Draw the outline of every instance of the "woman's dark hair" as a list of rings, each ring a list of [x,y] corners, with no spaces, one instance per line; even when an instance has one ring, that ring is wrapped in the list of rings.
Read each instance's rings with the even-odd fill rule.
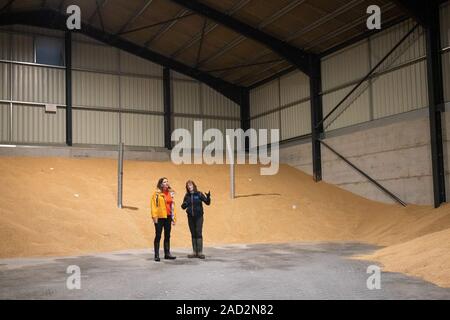
[[[162,184],[165,179],[168,179],[165,177],[163,177],[159,179],[157,184],[157,188],[162,191],[163,190],[162,188]]]
[[[190,192],[188,186],[188,184],[192,184],[193,186],[193,191],[196,192],[197,192],[197,187],[195,183],[193,182],[195,181],[189,180],[186,183],[186,190],[188,194]]]

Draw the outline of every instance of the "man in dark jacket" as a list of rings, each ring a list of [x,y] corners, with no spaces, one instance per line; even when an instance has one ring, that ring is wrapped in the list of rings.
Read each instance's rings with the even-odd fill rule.
[[[191,233],[192,241],[193,253],[187,256],[190,258],[196,258],[205,259],[205,255],[203,253],[203,240],[202,233],[203,221],[204,221],[203,217],[204,213],[203,208],[203,201],[206,205],[210,205],[211,200],[209,191],[206,195],[198,191],[196,184],[190,180],[186,182],[186,192],[181,208],[187,212],[189,228]]]

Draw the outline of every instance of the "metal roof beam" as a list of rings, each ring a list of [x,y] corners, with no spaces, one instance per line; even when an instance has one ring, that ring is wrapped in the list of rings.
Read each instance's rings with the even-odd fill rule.
[[[123,32],[127,30],[127,28],[133,24],[147,9],[151,4],[154,1],[152,0],[147,0],[147,1],[140,9],[136,11],[128,21],[118,30],[118,34]]]
[[[175,58],[176,57],[199,41],[201,40],[202,33],[200,32],[189,40],[188,42],[171,54],[171,58]],[[242,0],[239,2],[225,13],[231,16],[238,11],[250,2],[252,0]],[[216,23],[214,23],[207,27],[204,34],[205,36],[214,30],[220,25]]]
[[[305,51],[294,46],[290,45],[283,41],[264,32],[253,27],[230,16],[195,0],[171,0],[171,1],[208,18],[246,37],[254,40],[269,48],[273,51],[293,64],[305,73],[309,75],[310,74],[309,59],[312,54]]]
[[[182,10],[178,12],[176,16],[172,19],[170,19],[174,21],[169,22],[158,30],[158,32],[144,43],[144,47],[149,47],[153,42],[159,39],[167,32],[177,23],[179,19],[189,14],[189,10]]]
[[[295,8],[301,4],[305,2],[305,0],[297,0],[290,3],[281,9],[279,10],[269,17],[265,19],[258,25],[257,29],[262,29],[268,25],[269,25]],[[246,40],[246,37],[241,35],[223,47],[217,52],[201,61],[200,62],[199,66],[212,61],[223,55],[225,53],[235,47],[241,43]]]
[[[300,36],[309,32],[325,24],[338,16],[343,13],[353,8],[357,5],[363,2],[365,0],[352,0],[335,11],[325,15],[311,24],[295,32],[283,39],[286,43],[292,41]],[[271,52],[268,50],[263,51],[255,57],[246,61],[246,62],[250,63],[256,61]],[[220,77],[226,77],[230,74],[226,72],[225,74],[219,74]]]

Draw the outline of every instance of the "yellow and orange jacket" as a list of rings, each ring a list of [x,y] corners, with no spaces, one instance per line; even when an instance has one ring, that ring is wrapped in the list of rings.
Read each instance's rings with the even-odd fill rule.
[[[158,190],[153,193],[151,200],[151,214],[152,218],[167,218],[169,213],[168,214],[167,209],[165,201],[165,197],[164,193]],[[176,217],[175,202],[172,196],[172,209],[173,221],[176,222]]]

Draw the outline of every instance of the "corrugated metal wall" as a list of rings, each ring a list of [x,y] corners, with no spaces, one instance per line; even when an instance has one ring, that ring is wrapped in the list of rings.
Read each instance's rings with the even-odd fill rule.
[[[163,84],[161,79],[151,79],[135,77],[122,76],[120,80],[121,96],[121,107],[125,109],[132,109],[148,111],[157,111],[164,112],[163,99]]]
[[[252,119],[251,122],[251,128],[257,129],[265,129],[269,130],[274,129],[280,129],[280,112],[274,112],[276,113],[272,113]],[[258,145],[263,145],[262,141],[258,138]],[[269,138],[267,139],[270,139],[270,134],[269,132]]]
[[[108,71],[118,72],[119,68],[119,64],[118,49],[109,46],[85,43],[74,41],[72,45],[72,65],[74,69],[80,68],[81,69]]]
[[[115,112],[81,110],[73,110],[73,143],[90,144],[117,144],[119,136],[119,114]]]
[[[280,129],[280,139],[287,139],[309,134],[311,130],[310,122],[309,97],[310,93],[309,78],[304,74],[298,71],[294,71],[255,89],[251,90],[250,95],[250,103],[251,127],[255,129]]]
[[[281,106],[287,105],[309,97],[310,95],[310,91],[309,80],[308,76],[301,72],[296,71],[284,76],[280,77],[280,100]]]
[[[353,87],[354,83],[366,75],[370,69],[369,50],[369,41],[366,40],[326,57],[322,61],[322,88],[325,93],[323,95],[323,113],[325,117],[344,97]],[[369,83],[366,83],[334,112],[330,118],[325,121],[324,126],[325,131],[331,130],[370,120]]]
[[[233,129],[240,128],[240,121],[238,120],[231,120],[211,119],[203,119],[203,129],[205,130],[213,128],[218,129],[225,135],[226,131],[226,129]]]
[[[344,127],[351,125],[368,121],[371,119],[370,113],[371,115],[369,96],[369,90],[363,88],[367,88],[367,81],[358,92],[359,94],[354,94],[339,108],[324,122],[325,131],[331,130]],[[326,115],[337,105],[352,88],[352,86],[327,93],[323,97],[323,114]]]
[[[389,69],[406,63],[425,56],[426,52],[425,41],[425,36],[422,28],[419,27],[380,67],[381,70]],[[412,20],[408,20],[402,23],[376,35],[370,38],[371,46],[371,62],[373,66],[384,57],[386,53],[394,47],[402,37],[412,29],[416,22]]]
[[[446,102],[450,102],[450,51],[445,52],[442,57],[443,72],[444,92],[444,98]]]
[[[240,118],[240,109],[238,105],[224,96],[220,94],[216,91],[204,84],[201,84],[200,90],[201,98],[201,103],[203,114],[207,115],[229,117]]]
[[[381,70],[391,70],[373,79],[373,114],[375,119],[413,110],[426,107],[428,103],[426,63],[423,59],[426,54],[425,42],[423,29],[419,27],[407,41],[381,66]],[[376,64],[400,39],[404,35],[413,27],[414,22],[410,20],[390,29],[380,35],[374,36],[371,40],[371,57],[372,65]],[[400,66],[400,68],[396,69],[393,68]]]
[[[9,80],[9,71],[10,67],[8,64],[4,63],[0,63],[0,99],[8,100],[10,99]]]
[[[240,127],[240,107],[235,103],[204,84],[202,84],[191,78],[172,72],[171,75],[172,82],[174,122],[173,120],[174,129],[181,128],[188,129],[193,135],[193,124],[195,120],[202,121],[204,131],[210,128],[214,128],[219,129],[225,136],[225,130]],[[192,115],[190,116],[182,116],[184,115]]]
[[[61,104],[65,105],[65,75],[64,70],[53,68],[47,68],[22,65],[13,65],[12,81],[13,85],[13,100],[17,101]]]
[[[84,36],[76,37],[73,46],[73,65],[75,70],[73,74],[73,84],[74,106],[104,109],[110,111],[102,112],[91,110],[77,110],[77,117],[74,117],[74,128],[76,123],[77,130],[74,129],[74,139],[79,143],[96,144],[117,144],[121,132],[122,140],[126,145],[143,147],[154,146],[164,146],[164,131],[162,73],[162,67],[118,49],[104,45]],[[121,122],[117,109],[121,109]],[[139,113],[133,113],[132,110],[139,110]],[[85,120],[92,116],[94,120]],[[77,123],[80,121],[86,121],[86,123]]]
[[[191,134],[191,143],[193,143],[194,127],[194,121],[201,121],[202,125],[203,133],[207,130],[212,128],[220,130],[223,134],[223,138],[222,145],[225,146],[225,139],[226,129],[233,129],[240,128],[240,121],[238,120],[209,119],[205,118],[204,119],[198,118],[174,117],[174,129],[178,129],[181,128],[189,130]],[[204,141],[203,146],[209,144],[209,142]]]
[[[28,35],[17,34],[13,34],[12,41],[12,55],[11,60],[15,61],[26,62],[34,62],[34,41],[32,36]]]
[[[73,142],[83,144],[117,144],[121,131],[123,141],[129,146],[164,146],[164,119],[162,67],[148,61],[79,34],[74,34],[72,47],[73,83]],[[64,32],[24,26],[11,26],[0,30],[0,61],[0,80],[1,126],[1,141],[36,143],[64,143],[65,133],[63,129],[64,109],[59,109],[56,115],[45,113],[43,107],[47,102],[65,106],[65,67],[39,65],[35,64],[35,38],[43,36],[55,37],[64,42]],[[205,125],[223,129],[239,126],[240,107],[210,88],[188,77],[172,72],[173,90],[174,116],[180,116],[178,123],[183,113],[197,115],[205,121]],[[14,106],[12,116],[14,128],[11,141],[9,125],[11,120],[9,112],[11,102]],[[12,84],[12,102],[10,95],[10,77]],[[182,119],[187,123],[192,119]]]
[[[172,81],[173,101],[173,109],[174,113],[191,114],[200,114],[200,85],[196,82],[178,81],[174,80]]]
[[[428,105],[425,53],[425,42],[423,30],[420,28],[378,68],[376,73],[357,90],[325,121],[324,125],[327,131],[345,127],[425,107]],[[321,67],[322,75],[323,116],[328,114],[342,99],[368,72],[415,24],[411,19],[379,33],[358,43],[323,58]],[[310,133],[309,84],[308,77],[298,71],[284,76],[252,90],[250,96],[251,123],[253,128],[273,128],[279,119],[281,127],[281,140],[297,137]],[[446,97],[450,96],[450,66],[449,55],[445,53],[443,62]],[[443,19],[446,35],[444,44],[448,43],[448,27],[450,19]],[[444,11],[447,18],[448,3]]]
[[[121,72],[125,73],[152,76],[162,78],[162,67],[158,65],[123,51],[120,51],[120,68]]]
[[[328,130],[345,127],[375,119],[413,110],[427,106],[426,64],[423,60],[425,53],[425,44],[423,30],[419,28],[377,69],[376,73],[369,82],[364,83],[342,106],[337,109],[325,124]],[[412,19],[378,34],[353,46],[343,50],[323,59],[322,64],[322,78],[323,90],[327,93],[323,94],[324,116],[337,105],[345,95],[372,67],[377,64],[414,25]]]
[[[119,76],[89,72],[73,71],[72,77],[73,103],[74,106],[88,106],[92,107],[115,108],[119,108]]]
[[[428,103],[427,78],[425,60],[415,64],[381,75],[373,84],[373,100],[374,118],[376,119],[425,107],[427,107]]]
[[[180,117],[175,116],[173,125],[174,129],[179,129],[181,128],[186,129],[191,132],[192,135],[194,132],[194,121],[202,121],[203,123],[203,119],[198,118],[194,118]]]
[[[0,142],[5,142],[9,140],[9,133],[10,113],[10,104],[0,103],[0,126],[1,124],[0,131]]]
[[[123,141],[126,145],[139,146],[151,146],[164,147],[164,116],[136,114],[131,114],[122,114],[122,131]]]
[[[35,35],[17,33],[20,27],[14,26],[5,31],[0,32],[0,58],[4,60],[0,65],[0,99],[4,101],[1,108],[2,120],[1,141],[17,143],[63,143],[65,139],[65,110],[58,107],[57,114],[45,113],[44,104],[51,103],[65,105],[65,90],[64,71],[61,67],[28,65],[22,63],[35,63],[34,44]],[[45,29],[35,28],[39,35],[54,35],[63,33],[54,31],[47,31]],[[10,78],[12,84],[10,89]],[[12,114],[10,109],[12,105]],[[10,93],[12,90],[12,98]]]
[[[281,120],[282,126],[280,139],[284,140],[308,134],[311,132],[310,104],[309,100],[302,103],[296,104],[290,107],[281,110]]]
[[[14,105],[12,117],[13,121],[12,132],[12,141],[23,143],[63,143],[65,139],[65,109],[58,109],[56,113],[46,113],[44,107],[24,105]]]
[[[254,89],[250,93],[250,116],[253,117],[272,110],[276,109],[280,107],[279,84],[279,80],[277,79]]]
[[[321,64],[322,82],[322,91],[328,91],[352,82],[363,77],[370,70],[369,51],[369,46],[368,41],[364,41],[353,46],[347,48],[335,54],[333,54],[323,59]]]

